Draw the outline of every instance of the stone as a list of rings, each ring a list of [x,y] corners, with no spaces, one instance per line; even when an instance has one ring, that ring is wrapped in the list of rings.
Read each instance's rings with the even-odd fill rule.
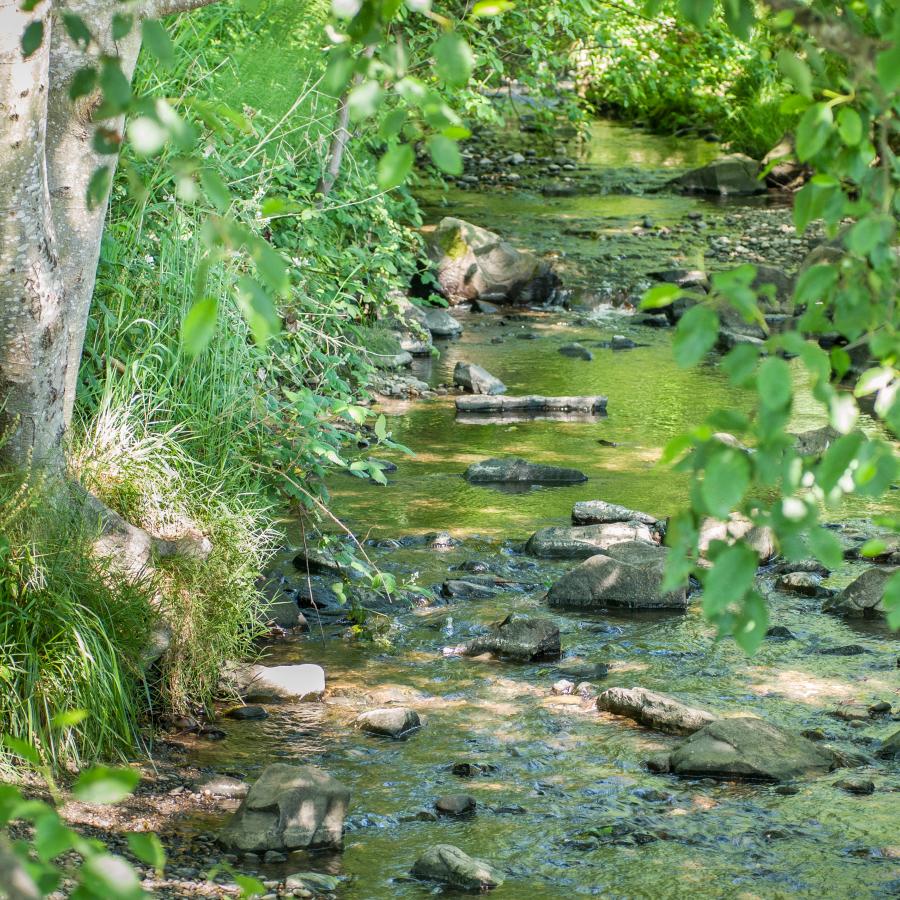
[[[559,696],[564,696],[573,694],[575,691],[575,684],[571,681],[564,679],[560,679],[553,684],[551,689],[553,694]]]
[[[623,350],[632,349],[638,346],[636,342],[629,338],[623,335],[613,335],[610,344],[611,350]]]
[[[310,848],[339,848],[342,842],[343,826],[350,795],[350,791],[322,769],[312,766],[298,766],[276,763],[267,766],[252,786],[235,814],[222,830],[219,838],[226,846],[246,852],[287,851]]]
[[[597,699],[597,709],[630,718],[642,724],[660,731],[681,734],[691,734],[717,719],[713,714],[701,709],[691,707],[671,697],[638,687],[629,689],[614,687],[601,692]]]
[[[378,314],[380,322],[394,334],[398,341],[401,350],[415,356],[430,355],[433,347],[432,338],[427,325],[425,310],[414,304],[402,294],[392,293],[391,298],[394,302],[393,308],[388,308],[385,315]]]
[[[569,679],[582,680],[599,680],[607,677],[609,673],[609,667],[607,663],[593,661],[577,656],[561,659],[555,667],[557,672]]]
[[[766,562],[777,554],[777,547],[774,534],[770,528],[756,525],[748,518],[738,513],[733,513],[727,522],[712,518],[704,519],[700,527],[699,544],[700,554],[704,556],[713,540],[725,541],[730,544],[741,537],[755,550],[761,562]]]
[[[462,324],[449,313],[445,310],[439,307],[433,307],[425,310],[425,323],[433,337],[445,338],[458,336],[462,332],[463,328]]]
[[[483,368],[474,364],[460,361],[456,363],[453,375],[454,384],[476,394],[497,395],[505,393],[507,387],[499,379],[492,375]]]
[[[834,758],[827,749],[760,719],[748,717],[722,718],[695,732],[675,747],[669,755],[670,770],[679,776],[781,782],[792,781],[800,777],[828,772],[834,767]]]
[[[848,618],[857,618],[887,616],[887,611],[884,601],[884,593],[887,582],[898,569],[873,567],[865,571],[841,592],[825,601],[822,611]]]
[[[480,859],[470,857],[457,847],[446,844],[438,844],[426,851],[414,864],[411,873],[416,878],[445,884],[463,891],[478,893],[497,887],[503,883],[504,879],[501,873],[488,863]]]
[[[517,415],[523,418],[534,417],[546,414],[566,414],[581,414],[585,416],[598,416],[606,410],[607,398],[601,395],[548,397],[539,395],[505,396],[490,395],[466,396],[456,397],[455,407],[459,413],[479,414],[489,416]]]
[[[875,785],[872,780],[860,777],[847,777],[839,780],[833,783],[835,787],[839,788],[849,793],[859,795],[868,795],[874,793],[875,789]]]
[[[518,250],[495,233],[456,218],[445,217],[427,238],[427,254],[435,268],[439,290],[452,303],[459,303],[483,297],[521,305],[540,304],[551,299],[560,281],[550,266],[528,251]]]
[[[439,814],[454,817],[464,817],[474,815],[477,804],[475,798],[469,795],[461,794],[452,794],[439,797],[435,802],[435,808]]]
[[[795,189],[805,181],[811,174],[810,166],[796,161],[796,156],[793,135],[787,134],[763,157],[762,166],[766,173],[765,178],[767,186],[781,190]]]
[[[276,700],[321,700],[325,691],[325,673],[321,666],[310,664],[268,666],[238,663],[225,666],[219,687],[224,694],[233,694],[245,701]]]
[[[337,891],[340,885],[340,881],[338,877],[322,873],[306,872],[288,875],[285,880],[285,889],[289,891],[305,890],[314,893],[333,893]]]
[[[575,469],[532,463],[522,458],[509,458],[492,458],[472,464],[466,471],[464,477],[471,483],[515,483],[538,484],[572,484],[587,481],[587,475]]]
[[[847,722],[864,722],[868,721],[870,714],[868,709],[865,705],[858,703],[849,703],[838,707],[830,713],[832,716]]]
[[[563,345],[557,350],[560,354],[568,357],[581,359],[587,361],[592,361],[594,358],[593,353],[581,344],[576,342]]]
[[[454,775],[461,778],[467,778],[491,774],[497,772],[497,767],[493,765],[466,761],[452,764],[449,771]]]
[[[474,298],[471,305],[473,311],[483,314],[496,314],[500,313],[500,309],[497,305],[480,298]]]
[[[495,578],[489,576],[485,578],[471,577],[467,579],[450,579],[441,584],[441,596],[447,599],[464,600],[472,600],[487,599],[503,592],[504,588],[498,584]]]
[[[638,542],[654,545],[654,535],[647,526],[636,522],[613,522],[613,523],[579,526],[557,526],[541,529],[530,537],[524,548],[526,553],[539,558],[550,559],[584,559],[605,551],[618,544]]]
[[[732,154],[714,161],[709,164],[690,171],[672,180],[669,184],[684,193],[690,193],[716,195],[749,195],[765,192],[765,184],[758,179],[760,168],[759,163],[744,154]]]
[[[421,728],[422,724],[420,717],[414,710],[404,707],[386,707],[365,712],[359,715],[354,722],[360,730],[370,734],[388,737],[397,740],[404,740]]]
[[[202,781],[195,786],[195,791],[202,794],[206,794],[227,799],[240,799],[246,797],[250,789],[248,784],[236,778],[222,775],[216,775]]]
[[[492,626],[488,634],[479,636],[468,642],[458,651],[467,656],[475,656],[486,653],[521,661],[531,661],[560,658],[561,646],[559,628],[548,619],[531,617],[519,614],[511,614],[501,621]]]
[[[258,720],[268,718],[269,713],[264,707],[256,705],[241,705],[243,706],[234,707],[228,710],[224,713],[225,717],[237,720]]]
[[[636,522],[651,526],[657,525],[658,520],[650,514],[635,510],[619,505],[600,500],[576,501],[572,511],[572,521],[573,525],[603,524],[621,522]]]
[[[882,741],[881,745],[878,750],[876,755],[880,758],[885,759],[896,759],[900,758],[900,728],[891,735]]]
[[[820,583],[821,579],[817,574],[802,572],[792,572],[777,577],[775,583],[778,590],[788,593],[811,597],[817,596],[821,589]]]
[[[667,608],[672,609],[686,609],[688,601],[684,585],[669,592],[662,592],[666,555],[664,548],[641,542],[629,542],[612,546],[600,553],[590,557],[557,580],[545,597],[551,607],[592,610],[613,607],[637,609]]]
[[[766,638],[773,640],[787,641],[788,640],[797,640],[796,636],[788,627],[781,625],[773,626],[767,629]]]
[[[827,425],[820,428],[808,430],[800,433],[789,435],[794,438],[794,446],[798,454],[805,457],[818,457],[825,453],[829,446],[841,436],[840,432],[828,425]]]

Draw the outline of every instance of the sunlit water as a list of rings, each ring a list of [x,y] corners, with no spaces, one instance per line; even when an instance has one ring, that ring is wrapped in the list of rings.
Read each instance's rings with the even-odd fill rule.
[[[855,730],[827,714],[844,701],[898,700],[897,643],[882,627],[854,627],[820,613],[821,601],[769,593],[773,623],[789,626],[798,640],[766,644],[750,661],[729,641],[717,642],[696,607],[682,615],[588,615],[550,613],[541,601],[543,591],[568,564],[539,562],[519,553],[519,542],[541,525],[565,523],[576,500],[600,498],[665,516],[685,500],[685,480],[656,464],[664,443],[717,407],[744,408],[748,402],[711,364],[686,373],[672,364],[667,332],[634,325],[628,314],[602,309],[590,314],[536,313],[503,328],[492,317],[462,316],[467,331],[416,372],[434,384],[447,383],[459,358],[483,365],[517,393],[609,395],[608,417],[588,422],[532,422],[502,425],[457,425],[451,398],[387,406],[393,437],[417,451],[414,458],[393,454],[400,467],[386,488],[338,475],[331,482],[335,510],[361,537],[384,538],[448,529],[465,542],[448,552],[409,549],[380,553],[382,567],[426,587],[441,583],[460,562],[478,558],[523,587],[488,601],[466,601],[398,616],[389,651],[342,640],[339,628],[270,647],[270,662],[319,662],[328,673],[329,693],[325,704],[273,707],[266,722],[228,723],[226,741],[195,748],[199,764],[252,777],[272,761],[321,764],[352,790],[351,824],[342,854],[302,856],[261,871],[269,877],[311,868],[348,876],[339,896],[356,899],[429,896],[434,890],[404,877],[414,861],[432,843],[452,843],[505,869],[507,880],[495,896],[536,900],[576,896],[621,898],[882,897],[900,895],[900,775],[885,763],[866,772],[878,788],[873,796],[855,797],[833,786],[839,774],[801,782],[794,796],[781,796],[770,786],[687,782],[646,773],[642,760],[676,740],[604,714],[569,697],[552,696],[553,667],[446,658],[440,652],[514,609],[554,618],[563,633],[564,654],[610,664],[610,676],[597,687],[645,685],[723,714],[752,713],[795,730],[821,727],[837,744],[869,752],[899,725],[882,719]],[[625,234],[640,216],[677,220],[696,207],[715,217],[721,208],[669,195],[558,198],[453,191],[443,209],[517,236],[541,250],[591,253],[560,231],[572,218],[601,220]],[[707,160],[716,150],[700,142],[674,142],[611,126],[600,126],[587,156],[598,171],[686,166]],[[468,485],[460,474],[475,459],[506,454],[581,468],[591,480],[578,486],[509,493]],[[362,737],[350,725],[358,711],[398,700],[415,707],[427,722],[421,732],[401,744]],[[443,793],[475,795],[479,812],[469,820],[409,821]],[[446,771],[457,760],[496,765],[492,775],[462,781]],[[624,353],[592,346],[616,333],[647,345]],[[577,339],[595,353],[591,363],[559,355],[558,346]],[[793,427],[821,425],[809,398],[801,395]],[[832,517],[868,516],[894,501],[879,506],[856,505],[829,512]],[[858,643],[867,652],[853,656],[820,655],[819,649]],[[853,567],[832,576],[831,584],[847,583]],[[516,331],[536,332],[537,340],[518,340]],[[662,793],[656,801],[641,797],[648,787]],[[588,259],[575,270],[595,273]]]

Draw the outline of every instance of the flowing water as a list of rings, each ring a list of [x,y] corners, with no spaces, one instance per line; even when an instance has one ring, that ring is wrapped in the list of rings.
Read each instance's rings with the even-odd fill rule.
[[[197,764],[254,777],[270,761],[320,764],[352,789],[351,815],[343,853],[302,857],[260,871],[270,877],[310,868],[347,876],[339,896],[356,900],[426,897],[435,890],[405,877],[415,858],[434,843],[450,843],[500,866],[508,874],[497,898],[880,897],[900,895],[900,773],[884,763],[865,773],[877,783],[873,796],[853,796],[832,785],[839,775],[801,781],[794,795],[782,795],[772,786],[723,784],[648,774],[642,764],[648,754],[670,747],[677,740],[597,711],[577,698],[553,696],[554,667],[445,657],[441,652],[515,609],[551,617],[561,628],[564,654],[610,665],[610,674],[597,687],[642,685],[724,714],[751,713],[796,731],[820,727],[836,744],[870,753],[898,725],[889,719],[871,720],[858,730],[828,715],[842,701],[898,700],[897,641],[881,627],[850,625],[820,613],[821,601],[776,594],[767,580],[773,624],[788,625],[797,640],[769,642],[750,660],[729,641],[717,642],[695,605],[686,614],[592,615],[550,612],[540,599],[548,584],[570,564],[533,561],[518,550],[522,539],[546,524],[565,524],[575,500],[600,498],[665,516],[685,499],[685,480],[656,464],[665,441],[719,407],[743,408],[748,402],[711,364],[686,373],[672,363],[667,331],[635,325],[628,313],[590,302],[581,312],[528,312],[502,326],[494,316],[461,315],[466,331],[433,361],[417,362],[417,375],[435,385],[449,382],[457,359],[482,364],[516,393],[609,395],[608,417],[586,422],[457,423],[451,397],[386,405],[393,437],[417,451],[415,457],[393,456],[400,467],[387,488],[339,475],[332,480],[334,509],[371,547],[381,567],[425,586],[440,584],[457,565],[477,560],[517,584],[506,595],[401,613],[383,646],[344,640],[340,626],[271,646],[268,663],[319,662],[329,677],[326,703],[272,706],[266,721],[228,723],[226,741],[194,750]],[[667,194],[615,194],[615,185],[658,183],[674,169],[705,162],[718,151],[708,144],[658,138],[612,125],[599,125],[584,157],[596,184],[613,186],[574,197],[549,198],[526,192],[453,191],[424,197],[431,218],[450,213],[517,237],[522,244],[558,254],[560,265],[585,295],[697,255],[700,243],[672,245],[666,258],[628,251],[609,269],[638,219],[676,223],[695,210],[714,221],[735,209]],[[471,461],[500,454],[581,468],[591,479],[582,485],[508,492],[468,484],[459,476]],[[360,710],[399,700],[419,710],[427,725],[406,742],[388,742],[359,735],[350,724]],[[416,816],[443,793],[471,793],[479,802],[476,816],[462,821]],[[446,551],[384,543],[386,539],[449,530],[462,544]],[[460,780],[447,767],[465,760],[497,767],[488,775]],[[820,425],[812,404],[801,390],[793,429]],[[576,339],[594,352],[592,362],[561,356],[557,347]],[[644,346],[618,353],[594,343],[624,333]],[[835,518],[871,516],[891,503],[851,506],[830,513]],[[821,654],[820,650],[853,643],[866,652],[848,656]],[[586,227],[604,233],[606,241],[572,234]],[[844,584],[854,575],[850,566],[827,583]]]

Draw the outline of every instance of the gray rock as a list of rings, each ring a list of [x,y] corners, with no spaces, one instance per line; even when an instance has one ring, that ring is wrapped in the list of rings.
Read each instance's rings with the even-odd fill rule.
[[[453,375],[453,380],[455,384],[475,394],[497,395],[505,393],[506,387],[500,380],[478,365],[461,361],[456,363]]]
[[[575,502],[572,512],[572,521],[574,525],[580,525],[603,524],[619,522],[636,522],[651,526],[655,526],[659,520],[646,513],[630,509],[626,507],[600,500]]]
[[[337,891],[340,885],[340,881],[338,877],[322,873],[306,872],[289,875],[285,880],[285,888],[290,891],[304,890],[314,893],[333,893]]]
[[[804,776],[828,772],[834,767],[834,759],[828,750],[798,735],[793,734],[760,719],[745,717],[720,719],[700,729],[675,747],[669,757],[670,770],[679,776],[758,780],[781,782],[788,781]]]
[[[834,782],[834,786],[852,794],[863,795],[868,795],[874,793],[875,789],[875,785],[872,780],[859,777],[847,777]]]
[[[731,154],[699,168],[690,171],[672,180],[671,185],[684,193],[691,193],[717,195],[745,195],[765,192],[765,184],[758,179],[760,167],[756,161],[742,154]]]
[[[814,429],[791,435],[794,439],[794,446],[799,455],[817,457],[822,455],[834,441],[841,437],[840,432],[827,425],[820,428]]]
[[[437,280],[442,294],[452,302],[457,303],[484,297],[525,305],[544,302],[551,298],[560,281],[551,268],[532,253],[517,249],[494,233],[456,218],[445,217],[429,237],[427,252],[436,270]]]
[[[803,572],[792,572],[776,577],[776,587],[783,592],[812,597],[818,596],[821,589],[821,578],[818,574]]]
[[[369,711],[359,715],[355,721],[356,726],[367,733],[388,737],[397,740],[404,740],[422,727],[422,723],[419,716],[414,710],[404,707],[388,707]]]
[[[248,795],[250,787],[247,783],[232,777],[221,775],[216,775],[202,781],[195,786],[195,790],[199,793],[229,799],[241,799]]]
[[[493,458],[472,464],[467,470],[464,477],[471,483],[519,483],[542,484],[566,484],[579,483],[587,480],[587,476],[575,469],[531,463],[521,458]]]
[[[224,714],[226,717],[237,720],[258,720],[268,718],[268,713],[264,707],[256,705],[242,705],[228,710]]]
[[[593,661],[577,656],[561,659],[555,668],[557,672],[567,678],[578,680],[598,680],[607,677],[610,669],[606,663]]]
[[[246,852],[262,852],[270,850],[292,850],[308,848],[339,848],[342,842],[343,826],[350,795],[349,790],[323,770],[313,766],[294,766],[277,763],[267,766],[253,785],[237,811],[221,832],[220,838],[225,845]]]
[[[473,815],[476,810],[477,802],[473,796],[462,794],[452,794],[439,797],[435,802],[435,808],[439,814],[454,817],[465,817]]]
[[[877,757],[885,759],[895,759],[900,758],[900,730],[898,730],[883,741],[877,752]]]
[[[269,666],[239,663],[225,665],[220,683],[222,693],[234,695],[245,701],[278,700],[320,700],[325,693],[325,672],[320,666],[312,664]]]
[[[441,596],[448,599],[471,600],[485,599],[495,596],[504,590],[503,586],[493,577],[478,578],[473,576],[467,579],[451,579],[444,582],[441,587]]]
[[[551,588],[546,597],[549,606],[579,609],[598,609],[612,607],[639,609],[663,608],[682,609],[687,608],[687,595],[684,586],[666,593],[662,591],[666,554],[665,550],[654,545],[640,542],[630,542],[611,546],[601,554],[590,557],[561,577]]]
[[[619,522],[579,526],[560,526],[544,528],[532,535],[525,546],[525,552],[538,558],[553,559],[584,559],[604,551],[617,544],[628,542],[644,542],[652,545],[654,536],[648,525],[637,522]]]
[[[849,618],[856,618],[886,616],[887,611],[884,602],[884,593],[887,582],[898,569],[873,567],[865,571],[854,581],[836,596],[827,600],[822,607],[825,612]]]
[[[475,298],[472,302],[472,310],[482,314],[496,314],[500,313],[500,309],[497,305],[480,298]]]
[[[569,343],[562,346],[558,349],[559,354],[569,357],[582,359],[586,361],[592,361],[594,357],[592,352],[578,342],[574,343]]]
[[[437,307],[433,307],[425,310],[425,323],[433,337],[454,337],[458,335],[462,332],[463,328],[462,324],[444,309]]]
[[[423,880],[439,882],[464,891],[478,893],[497,887],[505,881],[499,871],[483,860],[470,857],[458,848],[447,844],[439,844],[432,847],[416,861],[411,871],[412,876]]]
[[[734,512],[727,522],[712,518],[705,518],[700,526],[699,547],[701,554],[705,556],[711,542],[715,540],[724,541],[730,544],[741,537],[755,550],[761,562],[767,561],[776,555],[777,547],[774,534],[770,528],[755,525],[749,518]]]
[[[461,396],[456,399],[456,407],[459,412],[489,415],[516,414],[536,416],[545,413],[566,413],[599,414],[606,410],[607,398],[601,395],[591,396],[570,396],[550,397],[538,395],[525,395],[521,396]]]
[[[560,679],[553,684],[551,690],[554,695],[561,696],[565,696],[573,694],[575,691],[576,686],[573,682],[566,679]]]
[[[690,734],[715,721],[716,717],[707,711],[691,707],[671,697],[638,687],[629,689],[614,687],[603,691],[597,698],[597,709],[630,718],[642,724],[660,731],[681,734]]]
[[[488,634],[479,636],[468,642],[458,650],[462,655],[473,656],[487,653],[522,661],[528,661],[560,658],[561,646],[559,628],[548,619],[530,617],[519,614],[511,614],[502,621],[492,626]]]

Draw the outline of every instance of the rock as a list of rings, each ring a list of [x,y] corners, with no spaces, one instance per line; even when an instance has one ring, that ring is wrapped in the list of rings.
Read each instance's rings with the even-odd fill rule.
[[[597,697],[597,709],[630,718],[646,726],[669,733],[690,734],[716,720],[714,715],[704,710],[688,706],[671,697],[638,687],[629,689],[614,687],[604,691]]]
[[[569,679],[584,680],[599,680],[607,677],[609,673],[609,666],[603,662],[596,662],[577,656],[560,660],[555,667],[557,672]]]
[[[471,483],[519,483],[542,484],[568,484],[579,483],[587,480],[587,476],[575,469],[531,463],[521,458],[493,458],[472,464],[466,471],[464,477]]]
[[[453,775],[462,778],[466,778],[491,774],[497,772],[497,767],[493,765],[470,762],[459,762],[451,765],[450,770]]]
[[[705,556],[711,542],[715,540],[725,541],[730,544],[742,537],[757,553],[761,562],[765,562],[775,556],[777,552],[774,533],[769,527],[755,525],[749,518],[734,512],[727,522],[712,518],[705,518],[700,526],[699,547],[701,554]]]
[[[875,789],[874,782],[869,779],[858,777],[847,777],[839,780],[833,783],[835,787],[839,788],[849,793],[859,795],[868,795],[874,793]]]
[[[534,618],[519,614],[511,614],[502,621],[492,626],[489,633],[475,638],[464,645],[460,650],[462,655],[473,656],[487,653],[522,661],[530,661],[559,658],[561,649],[559,628],[548,619]]]
[[[898,730],[883,741],[876,754],[879,758],[886,759],[895,759],[900,758],[900,730]]]
[[[379,318],[386,328],[391,330],[397,339],[401,350],[414,356],[421,355],[430,355],[433,347],[432,338],[427,325],[425,310],[414,304],[404,296],[394,294],[395,307],[383,318],[379,314]]]
[[[820,592],[820,576],[811,573],[801,572],[793,572],[776,577],[776,587],[782,591],[803,596],[816,597]]]
[[[577,343],[569,343],[562,346],[558,349],[559,354],[569,357],[582,359],[586,361],[592,361],[594,358],[593,353],[581,344]]]
[[[613,351],[632,349],[638,346],[636,342],[623,335],[613,335],[609,345]]]
[[[898,569],[873,567],[865,571],[839,594],[825,601],[823,611],[848,618],[857,618],[879,616],[886,616],[887,611],[884,602],[884,593],[887,582]]]
[[[786,561],[778,564],[772,567],[771,572],[777,575],[798,572],[810,573],[825,576],[830,574],[828,569],[815,559],[808,559],[795,562]]]
[[[238,779],[222,775],[217,775],[200,782],[195,787],[195,791],[202,794],[209,794],[213,796],[229,799],[241,799],[248,795],[250,788],[248,784]]]
[[[422,727],[422,723],[419,716],[414,710],[403,707],[388,707],[365,712],[359,715],[355,721],[356,726],[365,732],[376,735],[389,737],[396,740],[404,740]]]
[[[788,134],[763,157],[762,166],[766,172],[765,179],[767,186],[782,190],[796,189],[810,176],[811,171],[808,165],[797,162],[795,152],[793,136]]]
[[[289,875],[285,880],[285,889],[289,891],[305,890],[314,894],[319,893],[333,893],[337,891],[340,885],[340,881],[338,877],[322,873],[306,872]]]
[[[683,586],[667,593],[661,592],[667,551],[654,545],[638,542],[630,542],[611,546],[601,554],[594,555],[562,576],[550,589],[546,597],[549,606],[590,610],[611,607],[622,607],[635,609],[656,608],[683,609],[687,607],[687,593]]]
[[[330,576],[341,575],[343,571],[342,565],[329,555],[325,553],[310,549],[304,552],[297,553],[293,560],[294,566],[301,572],[312,575],[326,575]]]
[[[805,457],[809,456],[816,457],[821,456],[833,442],[841,436],[839,432],[827,425],[820,428],[808,430],[800,433],[791,435],[794,439],[794,445],[798,454]]]
[[[425,310],[425,323],[433,337],[454,337],[458,335],[462,332],[463,328],[462,324],[445,310],[439,307],[433,307]]]
[[[224,713],[225,717],[237,720],[255,720],[268,718],[268,712],[264,707],[256,705],[245,705],[236,707],[230,709]]]
[[[483,860],[470,857],[458,848],[447,844],[439,844],[432,847],[416,861],[411,871],[414,877],[424,880],[442,883],[464,891],[480,893],[503,884],[504,878],[496,869]]]
[[[560,696],[564,696],[573,694],[575,690],[575,683],[565,679],[561,679],[554,683],[551,690],[554,695]]]
[[[234,694],[244,701],[277,700],[320,700],[325,693],[325,672],[320,666],[312,664],[269,666],[245,664],[232,664],[223,671],[220,689],[225,693]]]
[[[797,640],[796,635],[785,626],[779,626],[771,626],[766,633],[766,638],[774,640]]]
[[[435,268],[440,292],[454,304],[482,297],[524,305],[544,303],[551,298],[559,283],[559,279],[550,267],[531,252],[518,250],[494,233],[456,218],[446,217],[438,225],[428,239],[427,253]]]
[[[870,716],[868,708],[865,705],[857,703],[850,703],[838,707],[830,713],[833,717],[849,722],[867,722]]]
[[[492,375],[483,368],[477,365],[460,361],[456,363],[453,375],[453,380],[455,384],[475,394],[499,395],[506,392],[506,386],[499,379]]]
[[[270,850],[292,850],[310,848],[339,848],[342,842],[343,824],[349,801],[349,790],[323,770],[313,766],[298,766],[276,763],[267,766],[247,794],[236,813],[221,832],[220,838],[225,845],[246,852],[262,852]]]
[[[477,804],[475,798],[469,795],[461,794],[453,794],[439,797],[435,802],[435,808],[439,814],[455,817],[462,817],[474,815]]]
[[[672,180],[670,184],[684,193],[691,193],[717,195],[745,195],[765,192],[765,185],[757,177],[760,170],[759,163],[742,154],[731,154],[699,168],[690,171]]]
[[[472,302],[472,307],[473,311],[483,314],[496,314],[500,313],[500,309],[498,306],[483,299],[475,298]]]
[[[865,654],[869,652],[866,648],[858,644],[849,644],[847,645],[839,645],[819,649],[816,651],[819,655],[842,656],[853,656]]]
[[[370,351],[368,355],[370,359],[376,368],[384,370],[394,370],[409,367],[413,361],[412,353],[402,350],[400,352],[392,354],[381,354]]]
[[[441,586],[441,596],[447,599],[466,600],[476,600],[490,598],[502,592],[504,588],[492,577],[481,579],[473,578],[467,579],[453,579],[445,581]]]
[[[793,734],[760,719],[745,717],[719,719],[691,735],[673,749],[669,757],[670,770],[680,776],[760,780],[780,782],[791,781],[799,777],[827,772],[833,768],[834,760],[829,752],[803,737]]]
[[[572,521],[574,525],[603,524],[621,522],[636,522],[651,526],[657,525],[658,519],[646,513],[630,509],[626,507],[600,500],[575,502],[572,513]]]
[[[508,414],[515,414],[524,417],[532,417],[544,414],[577,413],[587,415],[598,415],[606,409],[607,401],[606,396],[583,396],[548,397],[537,395],[526,395],[522,396],[462,396],[457,398],[455,403],[457,412],[493,416]]]
[[[541,529],[531,536],[525,546],[525,552],[533,556],[546,559],[584,559],[606,550],[615,545],[630,542],[654,543],[654,535],[648,526],[638,522],[611,522],[613,523],[579,526],[558,526]]]
[[[868,712],[873,716],[885,715],[891,712],[892,707],[890,702],[883,700],[870,703],[868,707]]]

